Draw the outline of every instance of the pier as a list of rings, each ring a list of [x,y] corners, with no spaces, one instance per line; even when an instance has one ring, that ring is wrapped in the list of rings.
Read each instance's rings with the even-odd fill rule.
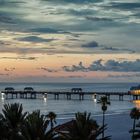
[[[107,96],[107,97],[110,101],[111,96],[118,96],[118,100],[121,101],[123,101],[125,96],[130,96],[134,99],[132,100],[136,100],[140,99],[140,95],[134,94],[129,93],[131,92],[93,92],[95,91],[91,92],[85,92],[81,90],[83,89],[79,88],[72,88],[71,91],[33,91],[35,90],[31,87],[25,87],[23,91],[18,91],[11,87],[6,87],[4,91],[1,91],[2,97],[3,95],[5,99],[37,99],[38,96],[42,96],[43,98],[47,98],[48,95],[53,95],[55,100],[59,100],[61,95],[64,95],[66,98],[66,100],[70,100],[74,99],[75,95],[77,96],[79,100],[84,100],[86,95],[91,95],[92,98],[96,99],[100,96]]]

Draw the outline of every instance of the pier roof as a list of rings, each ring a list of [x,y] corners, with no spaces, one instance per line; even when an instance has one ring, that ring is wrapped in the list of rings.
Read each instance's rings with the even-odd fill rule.
[[[5,91],[14,91],[14,88],[12,87],[7,87],[6,86]]]
[[[35,90],[31,87],[26,87],[25,86],[24,91],[32,91]]]

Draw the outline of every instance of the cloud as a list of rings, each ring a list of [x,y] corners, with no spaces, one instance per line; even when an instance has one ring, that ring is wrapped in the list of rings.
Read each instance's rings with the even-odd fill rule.
[[[7,73],[0,73],[0,76],[9,76],[9,74]]]
[[[70,35],[74,37],[79,37],[79,36],[83,34],[81,33],[76,33],[63,30],[58,28],[58,29],[46,27],[42,27],[42,28],[37,27],[37,28],[28,29],[26,32],[38,33],[43,34],[41,33],[47,34],[45,33],[50,34],[66,34]],[[63,26],[62,28],[64,28]]]
[[[90,42],[86,44],[81,45],[81,47],[88,48],[94,48],[99,47],[99,44],[95,41],[91,41],[93,42]]]
[[[63,10],[62,13],[65,14],[77,16],[84,16],[85,14],[85,16],[89,15],[93,15],[95,11],[94,9],[83,8],[79,9],[76,9],[72,8],[74,9],[70,8],[69,9]]]
[[[117,51],[122,52],[123,51],[133,53],[135,53],[135,51],[130,49],[117,48],[113,47],[103,47],[102,50],[113,51]]]
[[[0,40],[0,46],[10,45],[11,44],[4,41]]]
[[[71,76],[67,76],[67,78],[85,78],[87,76],[85,75],[69,75]]]
[[[140,59],[138,59],[134,61],[121,61],[121,62],[114,60],[109,60],[103,64],[102,61],[103,60],[99,60],[94,62],[90,65],[88,69],[92,71],[93,70],[94,72],[94,70],[98,71],[96,70],[103,71],[111,71],[126,72],[136,72],[140,71]]]
[[[22,60],[36,60],[38,58],[36,57],[0,57],[0,59],[8,59],[19,60],[17,59]]]
[[[15,46],[16,47],[12,47],[4,46],[5,47],[0,47],[0,52],[3,53],[9,53],[24,54],[44,54],[51,53],[55,53],[55,52],[54,48],[46,48],[44,47],[40,48],[28,47],[24,48],[26,47],[21,47],[19,48]],[[29,59],[27,60],[34,60],[34,57],[28,57]],[[21,58],[22,60],[22,57]],[[23,58],[24,60],[24,57]]]
[[[15,21],[9,16],[2,13],[0,13],[0,21],[1,23],[10,24],[15,24]]]
[[[16,38],[16,40],[21,41],[32,42],[37,43],[46,42],[50,42],[56,39],[47,39],[35,36],[26,36],[28,37]]]
[[[111,78],[129,78],[136,77],[140,77],[140,73],[133,73],[129,74],[118,74],[120,75],[116,74],[118,75],[109,74],[108,77]]]
[[[71,3],[80,4],[91,3],[102,2],[104,0],[46,0],[46,1],[55,3],[59,4],[66,3]],[[43,0],[43,1],[44,1],[45,0]]]
[[[4,71],[11,72],[15,70],[15,68],[13,67],[9,68],[4,68]]]
[[[101,59],[100,59],[96,61],[91,62],[93,63],[91,64],[87,67],[83,66],[82,62],[81,62],[77,65],[68,66],[64,66],[62,67],[64,71],[71,72],[84,71],[82,72],[95,71],[106,71],[121,72],[140,72],[140,59],[138,59],[134,61],[121,61],[113,60],[109,60],[104,63],[103,64],[103,60]]]
[[[49,72],[49,73],[53,73],[58,72],[58,70],[50,69],[48,68],[43,67],[39,68],[36,69],[38,69]]]
[[[94,22],[104,21],[102,22],[109,21],[107,22],[113,21],[113,19],[104,17],[98,17],[87,16],[85,17],[87,20],[96,21]]]
[[[62,29],[57,29],[45,27],[43,28],[34,28],[29,30],[32,32],[44,33],[57,34],[69,33],[69,32],[61,30]]]
[[[120,51],[120,49],[112,47],[106,47],[102,48],[102,50],[106,50],[113,51]]]
[[[109,7],[108,5],[107,7],[118,9],[129,10],[139,9],[140,7],[140,3],[138,2],[111,2]]]
[[[78,62],[80,63],[77,65],[67,66],[63,66],[62,69],[67,72],[74,72],[81,71],[86,72],[88,69],[83,66],[82,62]]]
[[[134,49],[138,53],[140,52],[139,43],[139,25],[132,24],[127,21],[131,21],[140,20],[136,17],[132,16],[139,13],[138,8],[135,8],[135,13],[131,7],[128,12],[121,9],[112,9],[114,5],[114,7],[120,7],[117,5],[123,5],[123,7],[128,7],[129,0],[123,0],[120,2],[109,0],[75,0],[53,0],[31,1],[22,0],[23,3],[18,2],[18,0],[14,0],[14,3],[9,4],[9,0],[1,0],[5,3],[8,3],[1,6],[0,11],[1,19],[5,22],[13,21],[18,25],[0,24],[0,30],[7,31],[7,33],[1,31],[0,36],[6,35],[5,40],[11,42],[10,46],[0,47],[1,52],[21,53],[26,54],[24,53],[58,54],[62,53],[69,54],[77,54],[108,53],[134,53]],[[62,34],[64,36],[57,41],[58,45],[55,50],[43,49],[45,44],[38,44],[41,46],[27,46],[25,47],[21,46],[17,46],[16,41],[12,39],[15,38],[20,41],[25,41],[38,43],[43,42],[49,42],[54,40],[48,40],[37,35],[43,34],[47,35],[56,36],[59,38]],[[80,39],[82,42],[83,38],[85,42],[89,42],[89,44],[84,44],[83,42],[82,48],[76,47],[74,49],[70,46],[75,46],[79,43],[81,44]],[[74,35],[72,36],[78,37],[79,41],[77,39],[69,40],[64,40],[65,37],[70,35]],[[102,41],[90,43],[93,34],[97,33],[95,39]],[[113,46],[104,48],[100,44],[104,44],[108,39],[107,46]],[[64,48],[62,43],[70,45]],[[133,50],[127,51],[125,48],[131,49],[132,47]],[[18,3],[17,9],[15,8],[16,3]],[[133,7],[136,7],[136,4],[132,4]],[[55,42],[51,45],[57,45]],[[27,35],[28,32],[32,36]],[[11,32],[15,33],[13,36]],[[85,5],[79,5],[83,3]],[[21,37],[22,34],[25,37]],[[54,15],[50,13],[55,13]],[[122,39],[120,39],[122,35]]]

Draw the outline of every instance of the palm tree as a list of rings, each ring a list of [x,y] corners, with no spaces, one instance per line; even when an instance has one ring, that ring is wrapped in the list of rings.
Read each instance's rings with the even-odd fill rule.
[[[7,133],[7,138],[8,136],[10,140],[13,140],[17,138],[23,139],[21,137],[21,128],[25,120],[26,116],[27,113],[25,113],[27,112],[23,113],[23,109],[22,104],[15,103],[13,104],[6,104],[4,105],[4,109],[2,109],[2,113],[3,113],[1,118],[3,122],[5,130],[6,129],[8,128]]]
[[[110,100],[109,102],[107,96],[102,96],[98,102],[99,103],[103,106],[101,107],[103,112],[103,122],[102,120],[103,126],[105,126],[105,113],[107,110],[107,105],[110,105]],[[104,137],[104,132],[103,130],[102,137],[103,139]]]
[[[1,113],[0,116],[0,139],[2,140],[7,139],[7,136],[8,128],[5,122],[4,120],[3,122],[3,117]]]
[[[83,112],[85,113],[76,113],[75,116],[76,117],[75,120],[68,122],[64,124],[62,124],[62,128],[61,129],[61,125],[59,129],[60,129],[59,131],[60,133],[62,129],[62,135],[65,140],[96,140],[98,136],[101,136],[99,135],[103,133],[102,132],[105,128],[105,126],[99,127],[96,121],[92,119],[91,118],[91,114],[89,113]],[[63,133],[63,131],[67,132],[65,133]],[[108,139],[107,137],[104,139]],[[63,130],[64,128],[65,130]]]
[[[134,119],[133,124],[133,130],[132,128],[133,132],[133,135],[132,136],[134,137],[135,128],[136,124],[136,119],[137,121],[140,117],[140,113],[139,109],[135,108],[133,108],[130,113],[131,120],[132,119]]]
[[[53,129],[49,130],[48,128],[49,124],[49,119],[48,121],[45,115],[41,115],[40,111],[35,111],[33,112],[27,116],[26,120],[25,125],[22,130],[22,133],[25,139],[26,140],[53,140],[55,139],[55,135],[56,135],[53,131]]]
[[[55,121],[56,117],[56,114],[53,112],[49,112],[47,116],[47,119],[48,117],[50,122],[51,128],[52,130],[54,126],[55,123],[56,125],[56,119]]]

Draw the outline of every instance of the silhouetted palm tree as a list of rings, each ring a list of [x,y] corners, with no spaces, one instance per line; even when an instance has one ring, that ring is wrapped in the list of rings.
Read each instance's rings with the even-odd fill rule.
[[[6,104],[4,105],[4,109],[2,109],[2,118],[1,116],[4,125],[4,129],[8,129],[7,132],[7,138],[8,136],[10,140],[13,140],[17,138],[23,139],[20,137],[22,137],[21,134],[21,128],[25,120],[26,114],[28,113],[24,112],[26,113],[23,113],[23,108],[21,104],[15,103],[13,104]]]
[[[41,115],[40,112],[41,111],[34,111],[34,112],[30,114],[27,116],[25,125],[22,130],[22,133],[26,140],[53,140],[55,139],[54,135],[55,137],[55,132],[54,134],[53,130],[49,130],[48,128],[49,124],[49,119],[48,121],[45,115]]]
[[[53,112],[49,112],[47,116],[47,119],[48,117],[50,122],[51,128],[52,130],[54,126],[55,123],[56,125],[56,119],[55,121],[56,117],[56,114]]]
[[[3,119],[3,117],[1,113],[0,115],[0,140],[3,140],[7,138],[8,127],[7,127],[6,123]]]
[[[133,132],[133,135],[132,136],[134,137],[135,128],[136,124],[136,119],[137,121],[140,117],[140,113],[139,109],[135,108],[133,108],[130,113],[130,116],[133,120],[134,118],[133,125],[133,130],[132,128]]]
[[[89,113],[83,112],[85,113],[76,113],[75,117],[77,118],[69,123],[63,124],[62,125],[65,129],[64,131],[67,133],[62,133],[62,135],[65,139],[66,140],[96,140],[98,136],[100,136],[105,128],[105,126],[101,127],[99,127],[96,121],[92,119],[91,118],[91,114]],[[108,139],[107,137],[103,139]],[[62,129],[63,131],[63,128]],[[61,129],[60,130],[61,132]]]
[[[110,101],[107,100],[109,99],[105,96],[102,96],[98,102],[99,103],[100,103],[102,107],[101,106],[103,113],[103,126],[105,126],[105,113],[107,110],[107,105],[110,105]],[[103,130],[102,137],[103,139],[104,137],[104,132]]]

